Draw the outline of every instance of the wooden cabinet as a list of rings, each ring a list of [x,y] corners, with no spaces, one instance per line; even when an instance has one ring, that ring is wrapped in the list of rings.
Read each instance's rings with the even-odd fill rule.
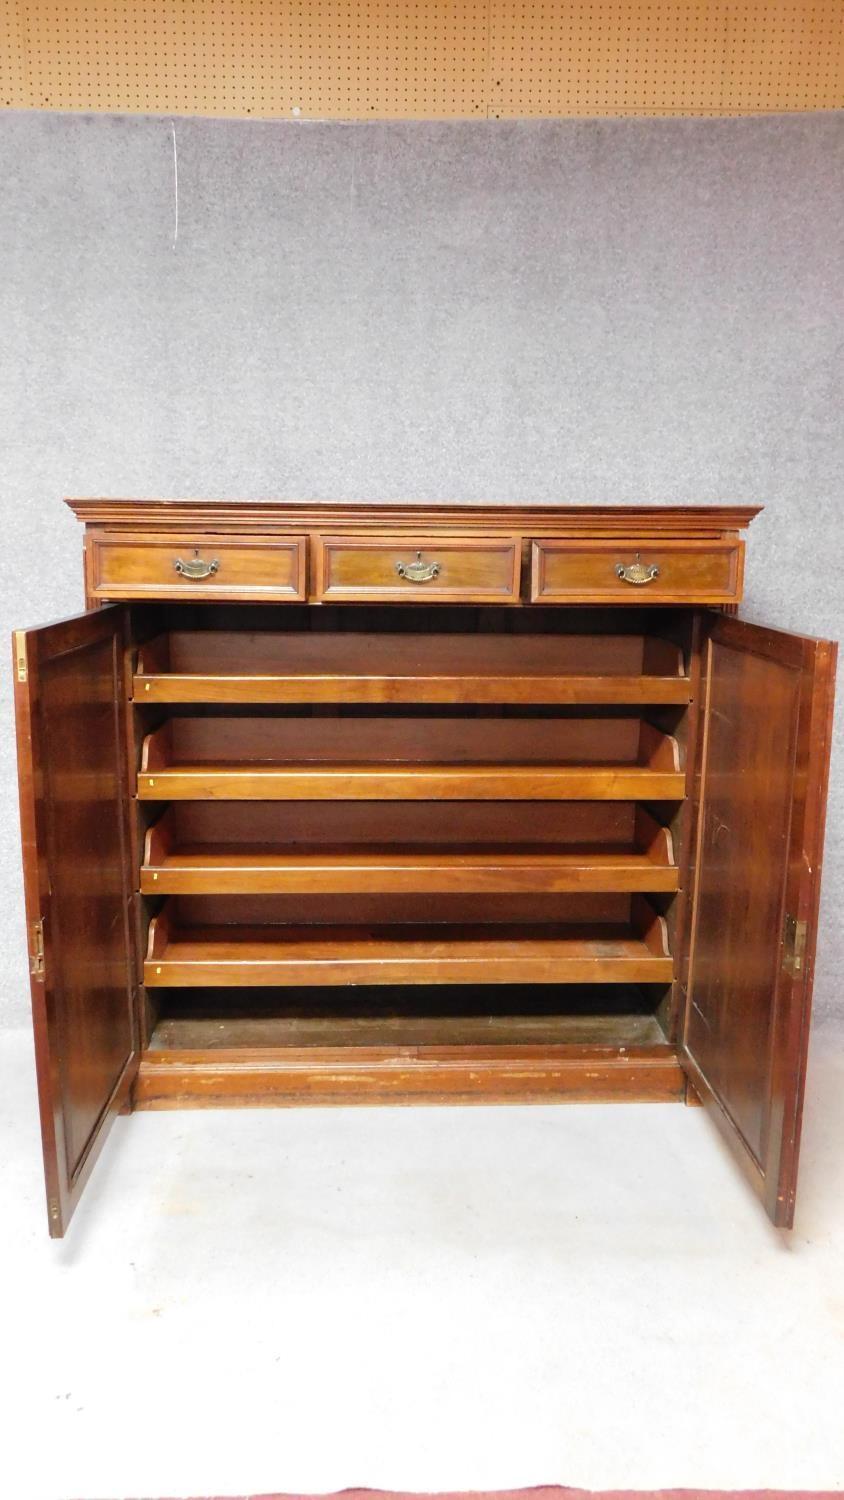
[[[747,508],[441,508],[90,500],[69,502],[84,523],[88,614],[14,637],[28,938],[50,1233],[62,1234],[117,1110],[304,1103],[704,1100],[776,1224],[792,1224],[806,1055],[836,647],[748,624],[731,614],[740,597]]]

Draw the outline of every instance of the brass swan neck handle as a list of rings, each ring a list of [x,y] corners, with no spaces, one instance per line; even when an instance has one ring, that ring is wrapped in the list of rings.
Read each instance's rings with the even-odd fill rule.
[[[410,564],[399,561],[396,565],[396,571],[400,577],[415,583],[424,583],[436,578],[439,574],[441,566],[439,562],[423,563],[421,550],[417,550],[415,560]]]
[[[637,552],[635,560],[632,564],[617,563],[615,570],[618,578],[627,583],[637,586],[642,586],[650,583],[660,575],[660,567],[656,564],[646,565],[641,564],[641,554]]]
[[[194,549],[194,557],[186,561],[178,557],[174,561],[174,568],[179,575],[192,580],[203,580],[217,573],[220,566],[219,560],[215,558],[209,561],[200,558],[198,549]]]

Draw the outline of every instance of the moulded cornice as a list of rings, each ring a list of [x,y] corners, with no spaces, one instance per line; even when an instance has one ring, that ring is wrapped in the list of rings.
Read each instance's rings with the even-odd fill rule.
[[[140,531],[151,529],[196,529],[268,532],[297,529],[360,529],[378,531],[427,528],[446,529],[465,535],[498,531],[543,535],[644,535],[664,537],[709,537],[746,528],[763,507],[740,505],[696,506],[530,506],[483,504],[434,504],[422,502],[370,503],[167,499],[67,498],[66,502],[79,520],[89,525]]]

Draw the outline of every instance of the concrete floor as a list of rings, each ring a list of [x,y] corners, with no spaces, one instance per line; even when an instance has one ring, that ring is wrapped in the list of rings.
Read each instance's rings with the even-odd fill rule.
[[[771,1230],[703,1112],[674,1106],[178,1113],[120,1118],[66,1242],[51,1244],[45,1232],[29,1036],[7,1032],[0,1043],[2,1326],[0,1493],[11,1500],[81,1500],[373,1486],[414,1489],[493,1488],[555,1482],[588,1487],[690,1486],[844,1488],[844,1048],[829,1032],[815,1038],[797,1231],[788,1237]]]

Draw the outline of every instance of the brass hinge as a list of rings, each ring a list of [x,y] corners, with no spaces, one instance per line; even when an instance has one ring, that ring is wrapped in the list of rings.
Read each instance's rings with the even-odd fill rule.
[[[26,683],[28,678],[28,672],[26,646],[26,633],[22,631],[14,631],[14,640],[17,681],[21,683]]]
[[[797,977],[803,972],[807,933],[807,922],[796,918],[793,914],[787,913],[785,917],[783,936],[783,969],[793,977]]]
[[[44,940],[43,919],[39,919],[32,924],[31,929],[30,970],[32,976],[42,980],[45,976]]]
[[[60,1206],[58,1198],[54,1197],[49,1197],[48,1204],[49,1217],[52,1222],[58,1222],[60,1217]]]

